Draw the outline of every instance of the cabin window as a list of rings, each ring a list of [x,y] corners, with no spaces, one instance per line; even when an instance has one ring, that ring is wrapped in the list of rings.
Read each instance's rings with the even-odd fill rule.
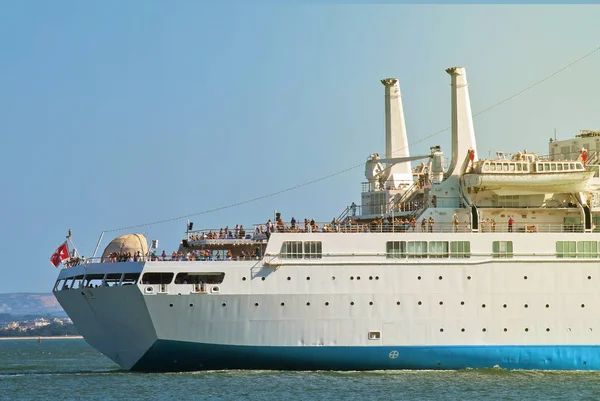
[[[562,171],[563,169],[563,165],[562,163],[558,163],[557,165],[557,169],[558,171]]]
[[[89,274],[85,276],[84,282],[84,286],[87,287],[92,288],[97,287],[101,287],[103,282],[104,274]]]
[[[483,165],[483,171],[488,171],[489,169],[489,163],[488,165],[487,163]]]
[[[544,170],[546,171],[550,171],[550,163],[545,163],[544,166]]]
[[[490,166],[490,171],[496,171],[496,165],[495,163],[491,163]]]
[[[580,169],[579,170],[583,169],[583,167],[581,163],[576,163],[576,169]]]
[[[524,172],[528,172],[529,168],[528,170],[528,164],[523,164],[523,170]]]
[[[559,258],[573,258],[577,256],[577,250],[576,241],[556,241],[556,256]]]
[[[111,274],[107,274],[104,280],[106,286],[110,287],[113,286],[118,286],[120,283],[122,274],[120,273],[109,273]]]
[[[598,251],[597,247],[598,243],[595,241],[577,241],[577,258],[598,258]]]
[[[381,338],[381,332],[379,331],[369,331],[368,335],[368,339],[371,340],[380,340]]]
[[[449,255],[448,250],[448,242],[446,241],[430,241],[428,245],[429,249],[429,257],[432,258],[448,258]]]
[[[281,258],[288,259],[298,259],[302,258],[302,241],[283,241],[281,249]]]
[[[59,291],[64,289],[66,281],[65,279],[61,279],[57,280],[54,287],[54,291]]]
[[[569,167],[570,165],[570,170],[575,170],[575,163],[570,163]]]
[[[427,241],[409,241],[407,244],[407,253],[409,258],[427,258]]]
[[[386,258],[405,258],[407,254],[406,245],[406,241],[388,241],[386,245]]]
[[[174,273],[168,273],[158,272],[156,273],[145,273],[142,277],[141,284],[169,284],[173,281]]]
[[[518,172],[522,171],[522,168],[523,164],[521,163],[517,163],[516,166],[516,171],[520,171]]]
[[[123,287],[125,285],[131,285],[136,284],[140,276],[140,273],[125,273],[123,277],[122,283]]]
[[[508,164],[509,163],[503,163],[502,167],[503,171],[509,171]]]
[[[304,258],[316,258],[320,259],[322,256],[322,242],[320,241],[305,241],[304,244]]]
[[[225,273],[221,272],[203,272],[199,273],[193,272],[183,272],[176,275],[174,283],[177,284],[219,284],[223,283]]]
[[[537,169],[538,172],[542,172],[544,171],[544,167],[543,164],[539,163],[536,165]]]
[[[493,258],[513,258],[513,241],[493,241]]]
[[[450,256],[454,258],[470,258],[471,254],[470,253],[470,241],[450,241]]]
[[[509,164],[509,171],[515,171],[515,165],[516,164],[513,163]]]
[[[74,277],[73,276],[73,280],[70,286],[70,288],[74,289],[75,288],[81,288],[83,287],[83,283],[84,275],[79,275]]]
[[[551,163],[551,171],[556,171],[556,165],[555,163]]]

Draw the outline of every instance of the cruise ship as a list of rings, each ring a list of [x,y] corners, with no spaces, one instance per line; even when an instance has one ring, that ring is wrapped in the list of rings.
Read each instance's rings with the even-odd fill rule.
[[[560,370],[600,370],[600,256],[596,226],[600,215],[598,164],[600,131],[584,131],[568,141],[550,140],[548,156],[539,156],[524,149],[510,149],[514,154],[498,153],[495,158],[481,159],[477,149],[465,68],[447,68],[451,83],[451,149],[448,158],[438,145],[424,155],[410,155],[398,79],[384,79],[386,155],[368,155],[360,202],[350,204],[331,222],[316,222],[277,214],[260,226],[195,229],[188,223],[177,253],[165,255],[141,233],[125,234],[110,241],[99,258],[65,260],[52,292],[88,343],[125,370],[151,372],[241,369],[306,370],[371,370],[488,368]]]

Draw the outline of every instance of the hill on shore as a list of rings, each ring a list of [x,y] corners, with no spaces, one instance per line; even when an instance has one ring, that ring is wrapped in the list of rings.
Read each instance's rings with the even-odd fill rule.
[[[53,294],[49,293],[8,293],[6,294],[0,294],[0,314],[9,314],[14,316],[31,315],[41,315],[66,316],[65,313]]]

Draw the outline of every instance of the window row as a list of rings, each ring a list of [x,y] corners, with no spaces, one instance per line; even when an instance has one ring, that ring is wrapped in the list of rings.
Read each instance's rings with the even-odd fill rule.
[[[594,241],[556,241],[556,254],[558,258],[596,258],[600,256],[598,242]]]
[[[322,241],[283,241],[281,248],[281,258],[288,259],[300,259],[304,258],[309,259],[320,259],[322,256]]]
[[[461,258],[471,258],[470,241],[387,241],[386,254],[387,258]],[[493,241],[492,245],[493,257],[498,258],[508,258],[513,257],[513,245],[512,241]]]

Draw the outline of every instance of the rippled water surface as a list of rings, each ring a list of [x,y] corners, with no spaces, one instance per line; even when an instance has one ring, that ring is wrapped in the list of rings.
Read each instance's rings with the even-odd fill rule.
[[[449,371],[309,372],[255,371],[233,371],[159,374],[142,374],[123,371],[80,339],[63,339],[43,340],[41,344],[33,340],[0,340],[0,400],[167,400],[172,398],[177,401],[201,399],[222,400],[255,399],[262,400],[425,400],[545,400],[600,399],[600,373],[576,372],[508,371],[497,369]]]

